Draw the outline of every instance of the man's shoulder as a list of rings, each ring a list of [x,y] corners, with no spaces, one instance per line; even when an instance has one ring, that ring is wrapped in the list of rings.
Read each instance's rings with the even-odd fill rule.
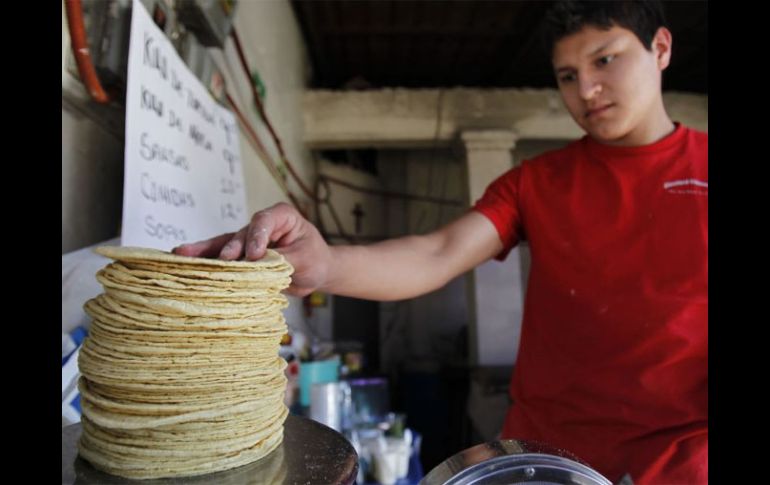
[[[708,145],[708,133],[694,128],[688,127],[684,127],[688,130],[688,134],[691,139],[698,144]]]

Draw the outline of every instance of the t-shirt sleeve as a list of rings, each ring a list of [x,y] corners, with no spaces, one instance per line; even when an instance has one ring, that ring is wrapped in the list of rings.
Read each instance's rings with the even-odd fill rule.
[[[521,221],[520,202],[520,191],[521,167],[516,167],[506,172],[495,180],[488,186],[483,195],[474,205],[472,209],[487,217],[494,225],[503,244],[503,250],[494,258],[503,261],[508,254],[524,237]]]

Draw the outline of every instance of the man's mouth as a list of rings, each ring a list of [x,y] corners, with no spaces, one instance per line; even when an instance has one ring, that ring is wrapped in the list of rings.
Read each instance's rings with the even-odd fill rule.
[[[610,108],[614,106],[613,102],[608,104],[602,105],[598,107],[587,110],[585,116],[587,118],[593,117],[606,111]]]

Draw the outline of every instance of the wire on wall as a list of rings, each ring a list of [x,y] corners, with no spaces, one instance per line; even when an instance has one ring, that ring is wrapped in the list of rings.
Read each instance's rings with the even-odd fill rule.
[[[233,38],[240,62],[245,74],[248,79],[248,83],[255,103],[261,117],[269,131],[278,150],[282,160],[289,172],[306,196],[312,199],[314,198],[314,194],[302,180],[295,170],[285,153],[281,140],[274,129],[264,109],[261,99],[251,78],[251,72],[235,27],[231,29],[231,37]]]

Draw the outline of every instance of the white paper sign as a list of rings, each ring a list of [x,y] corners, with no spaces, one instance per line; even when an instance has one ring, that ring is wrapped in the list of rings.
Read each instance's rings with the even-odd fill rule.
[[[247,219],[237,124],[232,114],[218,104],[195,76],[189,71],[164,34],[158,29],[141,3],[133,0],[126,103],[125,168],[122,245],[146,247],[168,250],[182,243],[204,239],[242,227]]]

